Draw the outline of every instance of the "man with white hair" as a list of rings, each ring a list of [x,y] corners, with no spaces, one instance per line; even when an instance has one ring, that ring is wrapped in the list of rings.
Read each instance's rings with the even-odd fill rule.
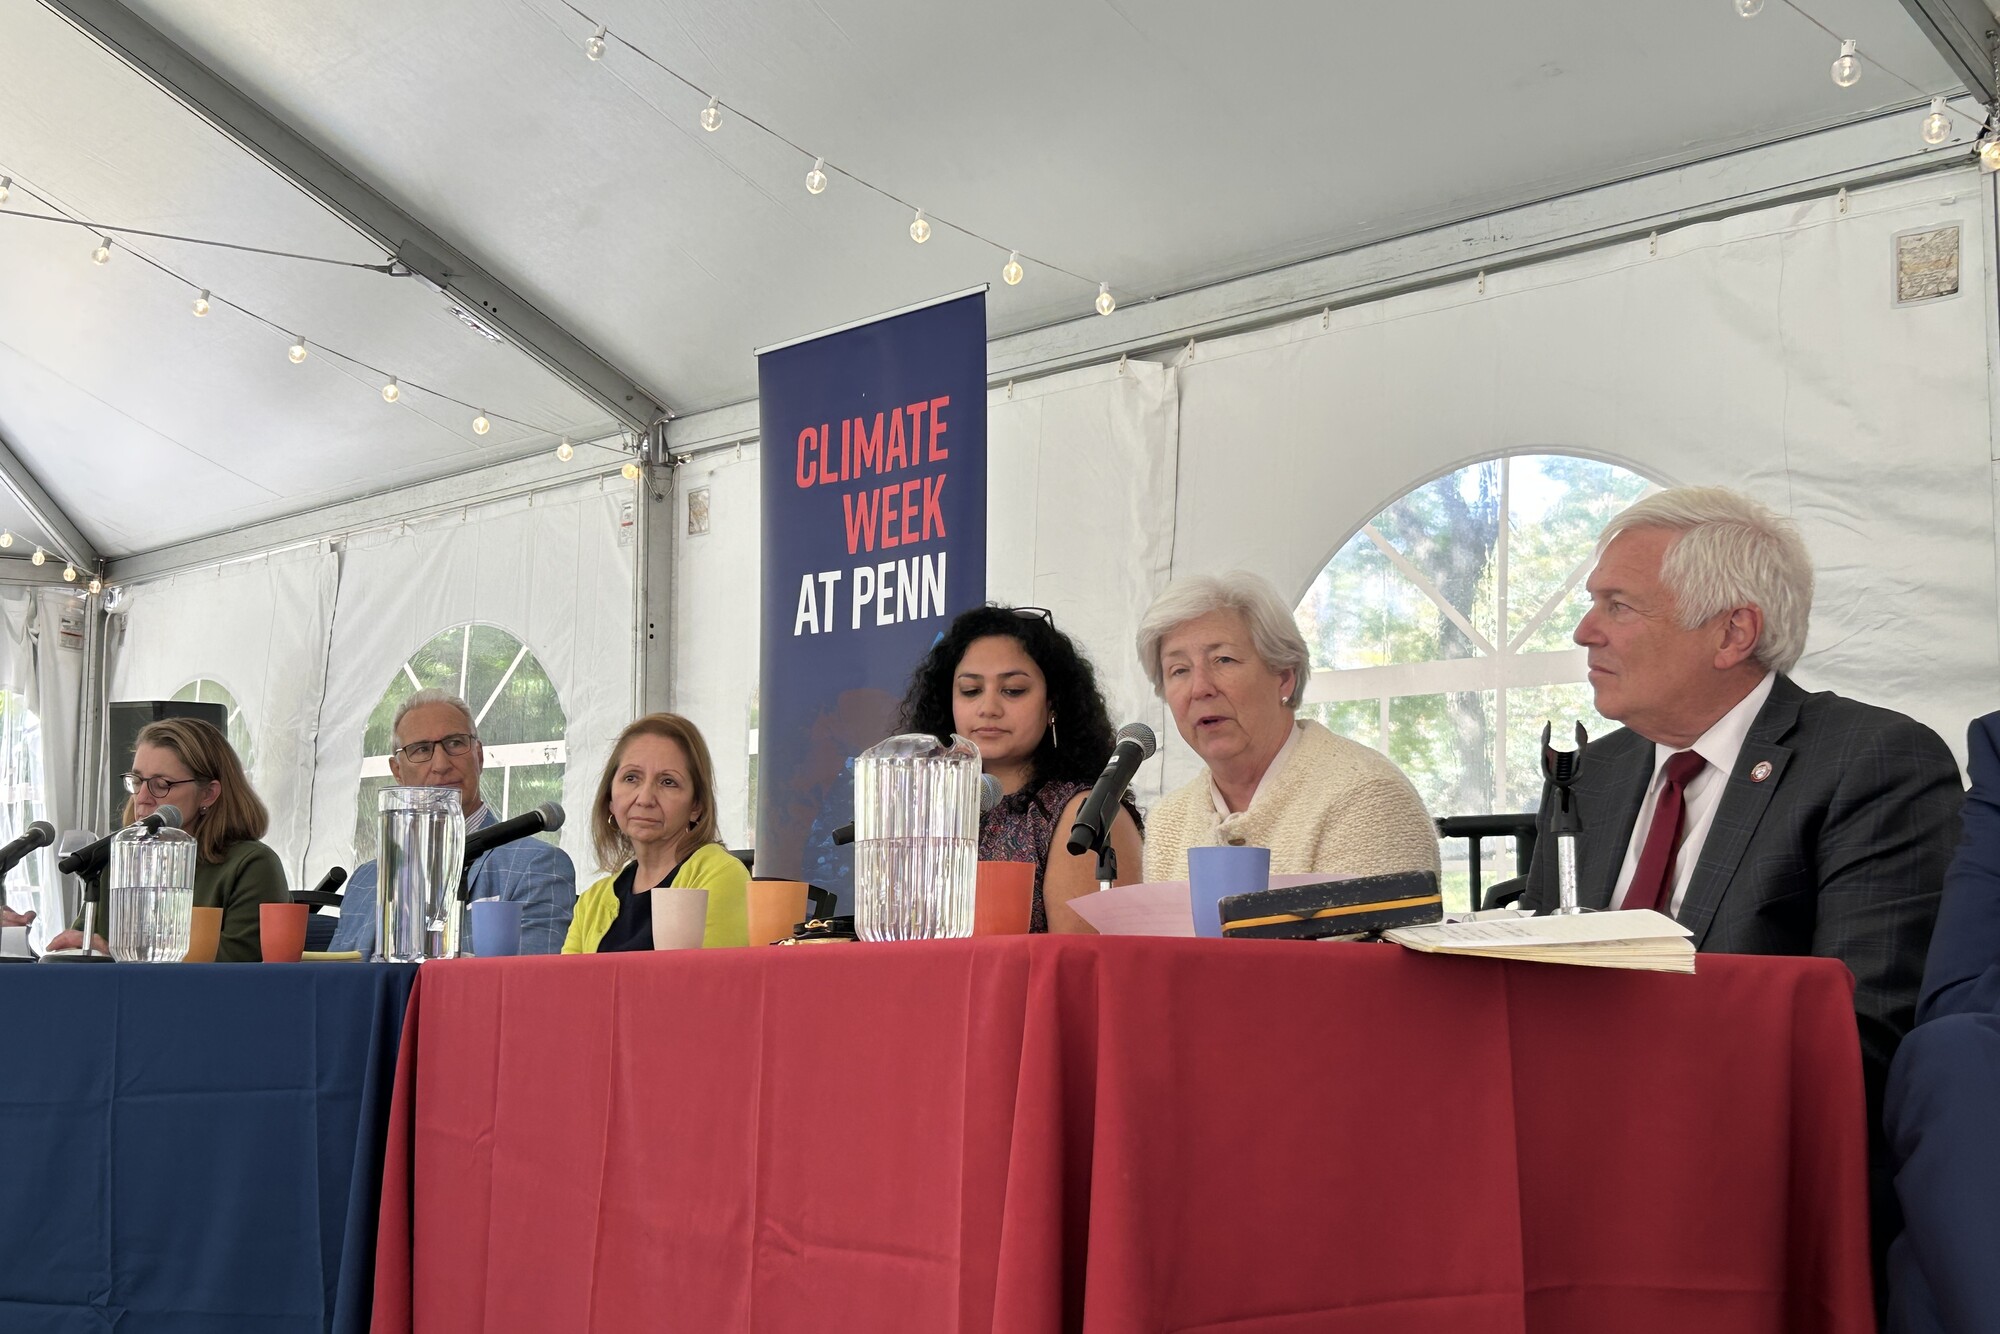
[[[1583,831],[1578,843],[1578,897],[1585,908],[1652,908],[1679,919],[1700,951],[1837,957],[1852,970],[1872,1128],[1877,1125],[1888,1064],[1912,1020],[1942,883],[1957,840],[1961,791],[1956,761],[1935,732],[1907,716],[1825,692],[1808,693],[1786,676],[1804,648],[1813,589],[1811,560],[1795,525],[1749,498],[1722,488],[1677,488],[1656,493],[1615,516],[1599,540],[1597,563],[1587,582],[1591,605],[1572,636],[1585,649],[1597,710],[1626,727],[1590,742],[1572,791]],[[1524,906],[1546,910],[1557,902],[1556,846],[1547,835],[1554,791],[1545,789]]]
[[[392,720],[393,750],[388,763],[398,785],[455,788],[459,791],[468,834],[496,823],[499,818],[480,796],[483,752],[468,705],[461,699],[440,689],[423,689],[403,701]],[[498,897],[523,903],[520,949],[523,954],[559,954],[570,922],[577,891],[573,863],[561,849],[534,837],[491,848],[466,869],[472,898]],[[378,863],[371,861],[358,866],[349,880],[331,950],[373,954],[376,948]]]

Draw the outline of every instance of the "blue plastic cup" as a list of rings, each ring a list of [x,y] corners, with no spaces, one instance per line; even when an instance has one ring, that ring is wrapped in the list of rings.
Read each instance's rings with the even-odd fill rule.
[[[1196,936],[1211,938],[1222,938],[1219,904],[1222,898],[1243,893],[1261,892],[1269,888],[1270,868],[1270,849],[1262,847],[1240,846],[1206,846],[1189,848],[1190,902]]]
[[[475,900],[471,905],[471,930],[474,956],[480,958],[514,956],[520,954],[522,907],[521,902],[501,899]]]

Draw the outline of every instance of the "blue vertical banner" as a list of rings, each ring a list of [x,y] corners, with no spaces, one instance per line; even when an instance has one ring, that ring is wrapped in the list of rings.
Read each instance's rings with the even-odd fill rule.
[[[957,614],[984,602],[986,537],[986,324],[984,288],[759,352],[762,482],[762,633],[758,739],[757,874],[805,880],[838,890],[845,912],[852,904],[852,849],[833,846],[832,832],[853,819],[853,765],[856,754],[893,732],[900,703],[915,665]]]

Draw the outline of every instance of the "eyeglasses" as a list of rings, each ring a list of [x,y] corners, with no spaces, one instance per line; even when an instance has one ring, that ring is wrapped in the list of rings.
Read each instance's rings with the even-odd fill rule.
[[[1019,617],[1042,619],[1052,629],[1056,628],[1051,610],[1045,608],[1024,606],[1012,608],[1013,612]]]
[[[127,772],[122,777],[126,792],[136,795],[143,787],[154,799],[163,799],[179,786],[208,781],[198,778],[182,780],[172,780],[163,776],[145,777],[135,772]]]
[[[465,755],[478,740],[475,734],[459,733],[432,740],[420,740],[397,747],[393,753],[407,762],[421,764],[429,761],[437,749],[442,748],[447,756],[456,758]]]

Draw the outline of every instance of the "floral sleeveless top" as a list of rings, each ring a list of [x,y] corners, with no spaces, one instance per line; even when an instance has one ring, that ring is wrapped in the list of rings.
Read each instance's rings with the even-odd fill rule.
[[[979,860],[1031,862],[1036,865],[1030,931],[1041,934],[1048,930],[1042,887],[1048,851],[1056,835],[1057,823],[1065,806],[1078,794],[1088,792],[1092,783],[1064,780],[1029,785],[1005,797],[980,819]],[[1128,798],[1122,807],[1139,822],[1140,813]]]

